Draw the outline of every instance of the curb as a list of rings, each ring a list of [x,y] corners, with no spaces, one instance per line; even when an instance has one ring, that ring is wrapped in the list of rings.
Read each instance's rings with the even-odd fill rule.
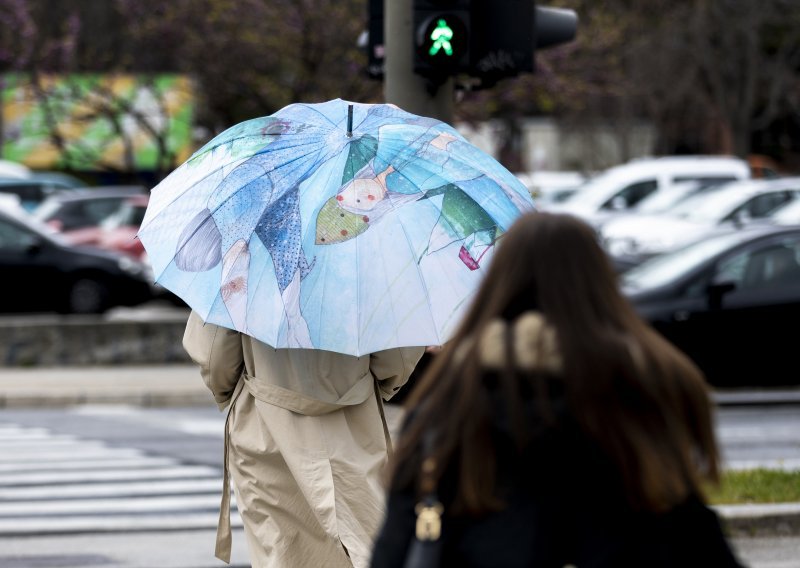
[[[722,519],[728,537],[795,536],[800,535],[800,503],[773,503],[771,504],[717,505],[711,507]]]
[[[197,366],[180,364],[151,366],[143,365],[87,367],[0,369],[0,408],[54,408],[88,404],[121,404],[148,407],[183,406],[214,406],[213,397],[204,384]]]

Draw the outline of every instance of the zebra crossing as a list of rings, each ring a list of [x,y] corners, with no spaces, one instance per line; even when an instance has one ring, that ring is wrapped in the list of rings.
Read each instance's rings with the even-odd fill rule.
[[[222,483],[222,468],[184,463],[167,456],[149,455],[139,449],[111,446],[102,441],[62,434],[40,427],[27,427],[12,423],[0,423],[0,537],[76,533],[174,530],[216,528]],[[242,525],[234,505],[231,520],[234,527]]]

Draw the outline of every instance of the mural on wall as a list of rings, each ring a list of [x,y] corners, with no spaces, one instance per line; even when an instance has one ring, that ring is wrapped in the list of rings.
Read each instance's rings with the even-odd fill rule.
[[[164,171],[187,159],[194,149],[192,137],[192,121],[195,110],[195,97],[192,83],[187,77],[171,74],[150,76],[142,75],[108,75],[102,74],[52,75],[6,74],[2,79],[2,157],[38,169],[58,169],[82,171]]]

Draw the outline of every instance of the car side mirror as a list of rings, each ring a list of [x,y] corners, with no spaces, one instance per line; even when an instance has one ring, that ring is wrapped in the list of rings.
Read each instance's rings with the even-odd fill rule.
[[[737,287],[736,283],[732,281],[723,281],[710,284],[707,288],[709,307],[713,309],[717,309],[721,307],[722,299],[725,295],[735,290]]]

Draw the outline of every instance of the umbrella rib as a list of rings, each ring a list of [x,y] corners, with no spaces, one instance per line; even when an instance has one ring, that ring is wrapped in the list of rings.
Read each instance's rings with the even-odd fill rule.
[[[288,137],[301,135],[301,132],[288,132],[290,133],[266,134],[244,134],[223,140],[212,146],[208,146],[213,140],[203,147],[199,149],[185,161],[190,162],[203,154],[206,154],[222,146],[234,144],[234,142],[252,138],[256,138],[273,137],[270,141],[265,143],[265,147],[280,139],[284,139]],[[296,122],[297,125],[301,125],[309,129],[323,131],[316,125],[303,122]],[[302,132],[303,137],[312,137],[310,132]]]
[[[316,108],[306,103],[295,103],[299,106],[307,109],[317,114],[325,119],[328,123],[337,128],[340,124],[340,122],[333,122],[328,116],[321,112]],[[290,105],[293,106],[295,105]]]

